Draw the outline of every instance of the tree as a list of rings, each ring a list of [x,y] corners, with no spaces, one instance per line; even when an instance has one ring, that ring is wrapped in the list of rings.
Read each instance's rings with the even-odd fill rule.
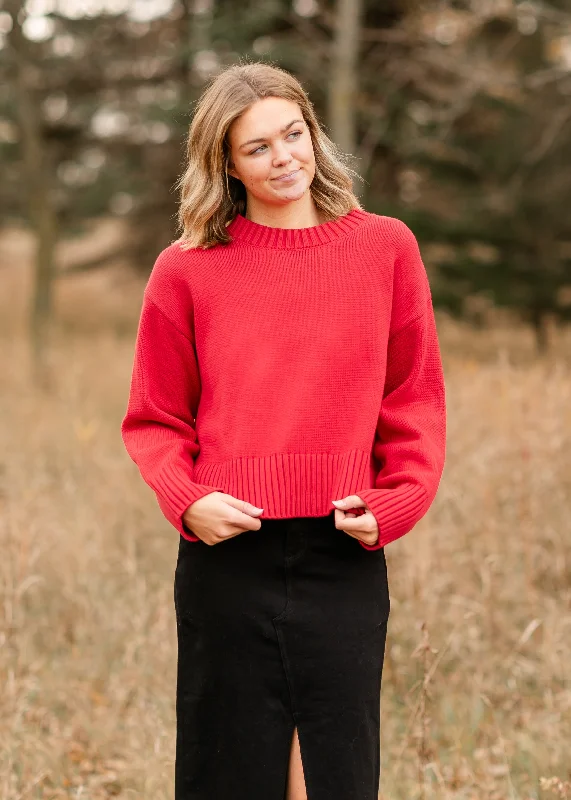
[[[337,0],[335,19],[334,38],[331,47],[331,58],[328,82],[328,119],[332,137],[344,153],[353,154],[357,153],[356,122],[356,112],[355,105],[359,89],[358,62],[360,43],[360,31],[363,0]]]

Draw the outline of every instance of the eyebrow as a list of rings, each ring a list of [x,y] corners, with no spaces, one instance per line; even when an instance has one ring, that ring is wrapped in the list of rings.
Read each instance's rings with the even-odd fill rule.
[[[293,125],[297,123],[302,123],[305,121],[301,119],[295,119],[280,129],[280,133],[284,133]],[[265,141],[264,137],[258,138],[249,140],[240,145],[240,149],[246,146],[251,144]]]

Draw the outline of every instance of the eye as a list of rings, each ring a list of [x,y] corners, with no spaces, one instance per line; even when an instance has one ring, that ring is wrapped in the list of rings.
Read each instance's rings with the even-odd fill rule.
[[[298,131],[293,131],[289,133],[287,138],[289,138],[289,136],[296,136],[296,138],[302,135],[302,131],[296,130]],[[257,148],[249,154],[252,155],[256,154],[266,145],[261,145],[261,146]]]

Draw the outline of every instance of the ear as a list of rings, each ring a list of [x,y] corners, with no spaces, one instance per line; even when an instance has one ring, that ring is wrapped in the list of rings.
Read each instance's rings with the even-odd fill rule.
[[[228,175],[232,176],[233,177],[238,178],[238,176],[235,169],[232,167],[230,163],[228,165],[227,171]]]

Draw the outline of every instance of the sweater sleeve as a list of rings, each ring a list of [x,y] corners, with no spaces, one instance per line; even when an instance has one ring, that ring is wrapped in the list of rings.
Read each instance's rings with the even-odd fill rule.
[[[163,514],[183,537],[191,541],[200,540],[183,523],[182,515],[191,504],[206,494],[225,489],[197,483],[193,479],[194,459],[200,450],[194,425],[200,394],[200,379],[196,355],[192,338],[170,319],[149,296],[149,286],[158,281],[155,273],[145,292],[138,329],[127,410],[121,425],[122,438],[127,451],[138,467],[143,479],[154,491]]]
[[[408,533],[426,513],[434,500],[444,467],[446,440],[446,411],[444,378],[429,284],[416,239],[405,225],[405,235],[395,265],[393,308],[388,345],[386,378],[373,448],[373,452],[381,467],[376,477],[375,487],[356,492],[372,512],[378,524],[379,536],[375,545],[359,542],[365,549],[376,550]]]

